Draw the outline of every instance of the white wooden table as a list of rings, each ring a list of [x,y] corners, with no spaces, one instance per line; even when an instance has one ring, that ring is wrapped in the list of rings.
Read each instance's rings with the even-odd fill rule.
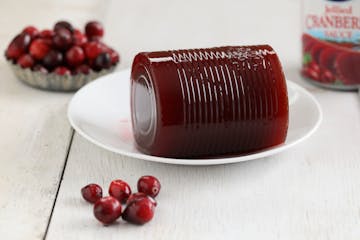
[[[12,37],[26,25],[33,24],[42,28],[49,27],[58,19],[69,19],[76,25],[80,26],[90,19],[100,19],[106,27],[106,42],[115,47],[121,53],[122,63],[119,69],[129,67],[135,53],[141,50],[148,50],[214,46],[232,44],[270,43],[280,55],[288,79],[297,82],[313,93],[322,106],[324,117],[321,127],[310,139],[290,150],[272,157],[237,164],[201,167],[180,166],[154,163],[132,159],[108,152],[88,142],[72,130],[66,118],[66,108],[72,94],[44,92],[27,87],[15,79],[2,57],[0,61],[0,239],[213,239],[350,240],[360,239],[360,102],[356,92],[333,92],[313,87],[302,80],[298,73],[300,62],[300,6],[298,0],[261,1],[239,0],[213,1],[168,1],[164,0],[142,1],[103,1],[99,0],[63,1],[22,1],[0,0],[0,49],[2,53]],[[163,188],[158,198],[159,205],[153,221],[143,226],[134,226],[122,222],[105,228],[93,218],[91,206],[80,198],[80,188],[89,182],[97,182],[106,188],[112,179],[123,178],[134,187],[138,177],[145,174],[153,174],[161,180]]]

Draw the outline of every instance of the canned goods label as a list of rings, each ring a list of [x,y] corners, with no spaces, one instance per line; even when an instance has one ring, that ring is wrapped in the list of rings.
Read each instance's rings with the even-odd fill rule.
[[[356,88],[360,83],[360,0],[303,0],[302,13],[302,41],[303,47],[302,72],[303,76],[328,87],[339,89],[349,89]]]

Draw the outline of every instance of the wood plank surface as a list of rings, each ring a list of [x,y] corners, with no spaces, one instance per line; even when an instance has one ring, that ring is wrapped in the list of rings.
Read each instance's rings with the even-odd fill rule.
[[[22,84],[14,77],[5,63],[1,61],[0,70],[1,74],[0,89],[0,151],[1,155],[0,160],[0,227],[1,239],[41,239],[47,226],[61,174],[66,157],[72,131],[66,117],[66,107],[70,94],[49,93],[36,90]]]
[[[360,239],[360,193],[359,164],[360,154],[358,146],[352,143],[360,140],[360,115],[358,99],[356,93],[337,93],[322,91],[316,95],[324,109],[324,123],[310,139],[290,150],[275,156],[258,160],[228,165],[200,167],[181,166],[153,163],[124,157],[114,154],[95,146],[76,134],[74,139],[53,217],[51,222],[47,239],[219,239],[261,239],[300,239],[317,240]],[[127,224],[121,220],[117,224],[104,228],[93,216],[91,205],[81,199],[80,188],[90,182],[96,182],[103,186],[105,194],[111,180],[118,178],[126,180],[134,187],[139,176],[152,173],[161,180],[163,187],[158,199],[159,203],[155,217],[151,223],[140,227]]]
[[[46,239],[206,239],[329,240],[360,240],[360,180],[359,175],[360,161],[360,113],[359,100],[356,93],[326,91],[306,83],[299,77],[300,55],[300,39],[299,2],[286,0],[275,3],[267,1],[226,1],[222,2],[194,1],[189,4],[179,1],[126,2],[112,1],[104,19],[108,32],[107,39],[119,49],[123,60],[122,67],[129,67],[135,53],[142,50],[150,50],[187,47],[199,47],[232,44],[269,43],[278,51],[288,79],[301,84],[311,91],[320,102],[324,113],[324,120],[320,128],[311,138],[288,151],[269,158],[229,165],[197,167],[169,165],[142,161],[111,153],[96,146],[75,134],[63,180]],[[152,173],[161,180],[163,188],[158,198],[159,205],[153,221],[141,227],[127,224],[120,220],[114,225],[104,227],[93,218],[92,207],[81,199],[80,190],[86,183],[96,182],[103,186],[105,195],[111,179],[120,178],[126,180],[134,187],[139,176]]]
[[[66,18],[74,21],[81,26],[88,18],[97,18],[102,12],[98,5],[99,1],[21,1],[1,0],[0,5],[0,51],[1,55],[0,62],[0,207],[0,239],[8,240],[19,239],[42,239],[46,231],[63,170],[71,137],[73,133],[66,116],[67,104],[73,94],[46,92],[34,89],[24,85],[17,80],[6,63],[3,54],[11,39],[26,26],[31,24],[41,28],[51,28],[55,21]]]

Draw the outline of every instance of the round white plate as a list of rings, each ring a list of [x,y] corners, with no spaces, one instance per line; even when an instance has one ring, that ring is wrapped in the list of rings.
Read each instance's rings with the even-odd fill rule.
[[[130,71],[126,70],[104,76],[80,89],[74,96],[71,101],[68,108],[68,117],[72,126],[78,133],[91,142],[113,152],[139,159],[158,162],[174,164],[197,165],[209,165],[231,163],[256,159],[272,155],[283,151],[308,138],[318,127],[321,121],[322,117],[320,106],[314,97],[307,91],[293,82],[287,81],[289,95],[290,111],[290,118],[287,138],[284,144],[268,149],[251,154],[225,157],[200,159],[179,159],[159,157],[152,156],[141,153],[136,149],[132,133],[130,114]]]

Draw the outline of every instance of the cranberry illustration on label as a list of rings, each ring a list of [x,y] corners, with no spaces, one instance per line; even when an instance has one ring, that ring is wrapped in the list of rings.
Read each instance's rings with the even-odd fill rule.
[[[319,63],[320,67],[328,70],[334,74],[336,74],[335,65],[335,60],[339,53],[339,50],[335,48],[327,47],[320,53]]]
[[[360,63],[360,52],[356,53],[348,52],[344,52],[339,55],[336,59],[335,65],[340,78],[344,81],[345,84],[360,84],[360,69],[359,71]]]

